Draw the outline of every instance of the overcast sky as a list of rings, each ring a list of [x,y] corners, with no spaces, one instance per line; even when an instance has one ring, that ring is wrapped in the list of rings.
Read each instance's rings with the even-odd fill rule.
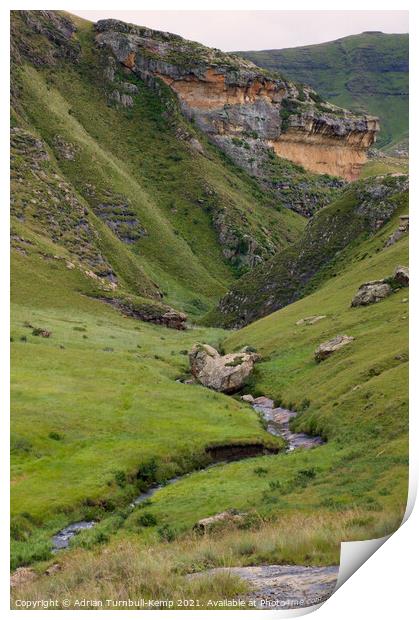
[[[91,21],[112,17],[121,20],[179,34],[184,37],[225,51],[269,49],[299,46],[328,41],[369,30],[377,30],[388,33],[408,33],[408,11],[106,11],[75,11],[71,12]]]

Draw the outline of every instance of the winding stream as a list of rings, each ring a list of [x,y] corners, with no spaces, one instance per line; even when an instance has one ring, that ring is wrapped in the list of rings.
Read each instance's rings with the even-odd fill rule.
[[[313,436],[303,433],[295,433],[291,431],[289,425],[291,420],[297,416],[296,412],[274,406],[274,401],[263,396],[253,400],[251,405],[255,411],[259,413],[265,422],[267,432],[274,436],[283,438],[287,443],[286,452],[291,452],[298,448],[309,449],[325,443],[320,436]],[[68,547],[72,538],[83,530],[92,528],[97,522],[85,520],[68,525],[52,537],[53,553]],[[158,491],[164,487],[185,478],[195,472],[186,474],[169,479],[164,483],[153,486],[138,495],[131,504],[132,508],[148,500]],[[205,468],[206,470],[220,464],[245,458],[251,458],[264,453],[250,453],[245,456],[240,456],[232,450],[230,455],[224,454],[223,458]]]

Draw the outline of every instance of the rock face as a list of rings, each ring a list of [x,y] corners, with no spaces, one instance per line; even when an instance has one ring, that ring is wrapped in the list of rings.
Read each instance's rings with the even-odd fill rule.
[[[242,352],[229,354],[222,356],[214,348],[209,345],[203,344],[198,344],[194,346],[189,355],[191,371],[195,378],[203,385],[220,392],[229,393],[234,393],[241,389],[250,375],[254,367],[254,363],[261,358],[255,353]]]
[[[175,35],[108,19],[96,23],[98,47],[111,50],[118,61],[148,83],[159,78],[176,93],[183,112],[240,166],[257,176],[262,176],[270,155],[286,158],[312,172],[339,176],[347,180],[356,179],[366,158],[366,151],[374,141],[379,127],[377,117],[359,116],[327,103],[319,105],[316,93],[309,87],[298,86],[258,67],[251,62],[237,56],[208,48]]]
[[[409,286],[409,269],[406,267],[402,266],[398,266],[395,270],[393,277],[394,281],[398,284],[403,287],[405,287]]]
[[[350,306],[355,307],[367,305],[378,302],[391,294],[392,290],[390,285],[384,280],[377,280],[362,284],[352,301]]]
[[[299,299],[305,292],[316,274],[346,247],[357,240],[363,234],[371,236],[388,222],[400,204],[407,203],[408,197],[408,177],[387,175],[382,177],[373,177],[351,184],[347,191],[343,192],[339,201],[320,209],[308,223],[300,239],[242,276],[231,288],[220,301],[217,308],[207,318],[208,323],[231,328],[240,328],[257,319],[267,315]]]
[[[148,299],[142,299],[127,295],[123,296],[121,295],[117,297],[99,297],[100,300],[115,307],[127,316],[144,321],[165,326],[169,328],[180,330],[186,330],[187,315],[168,306]]]
[[[339,335],[331,340],[326,342],[319,345],[315,352],[315,361],[319,362],[323,361],[336,351],[340,349],[348,344],[354,340],[354,338],[350,336],[343,335]]]

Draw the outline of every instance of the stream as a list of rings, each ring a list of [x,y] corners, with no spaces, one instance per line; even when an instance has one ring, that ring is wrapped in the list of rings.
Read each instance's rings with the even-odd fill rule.
[[[313,436],[303,433],[295,433],[291,431],[289,425],[291,420],[296,417],[298,413],[279,407],[274,407],[274,401],[262,395],[251,402],[251,407],[265,420],[267,432],[274,436],[283,438],[287,443],[287,454],[298,448],[308,449],[324,444],[323,438],[317,436]],[[53,553],[68,547],[72,538],[83,530],[92,528],[97,522],[85,520],[68,525],[52,537]],[[139,494],[131,503],[132,508],[150,499],[154,494],[165,486],[172,484],[195,472],[174,477],[160,484],[154,486]],[[261,455],[263,451],[251,453],[241,457],[239,451],[230,450],[230,454],[224,454],[222,459],[207,466],[205,470],[221,464],[244,458],[251,458]]]

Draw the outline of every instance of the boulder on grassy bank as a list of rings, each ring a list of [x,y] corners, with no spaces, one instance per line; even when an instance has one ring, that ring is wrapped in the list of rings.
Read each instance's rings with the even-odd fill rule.
[[[351,306],[354,307],[363,306],[378,302],[391,294],[392,290],[391,286],[384,280],[376,280],[374,281],[367,282],[361,285],[357,293],[351,302]]]
[[[399,285],[402,287],[408,287],[409,285],[409,271],[408,267],[401,266],[397,266],[394,272],[393,277],[394,281]]]
[[[317,362],[320,362],[327,358],[336,351],[345,346],[354,340],[354,337],[343,335],[339,335],[331,340],[321,344],[319,346],[316,350],[314,355]]]
[[[195,529],[203,533],[208,531],[212,529],[217,526],[223,525],[227,523],[233,523],[237,524],[242,522],[244,518],[245,514],[244,513],[240,513],[234,510],[228,510],[217,514],[210,517],[205,518],[198,521],[194,528]]]
[[[409,286],[409,271],[408,267],[401,266],[397,266],[392,276],[384,279],[367,282],[361,285],[357,293],[351,302],[351,306],[354,307],[364,306],[378,302],[387,297],[393,292],[399,288]]]
[[[244,386],[254,367],[255,362],[259,360],[260,356],[253,352],[242,352],[228,354],[223,356],[219,354],[217,350],[206,344],[195,344],[189,355],[190,366],[192,374],[202,385],[224,393],[233,393],[238,391]]]

